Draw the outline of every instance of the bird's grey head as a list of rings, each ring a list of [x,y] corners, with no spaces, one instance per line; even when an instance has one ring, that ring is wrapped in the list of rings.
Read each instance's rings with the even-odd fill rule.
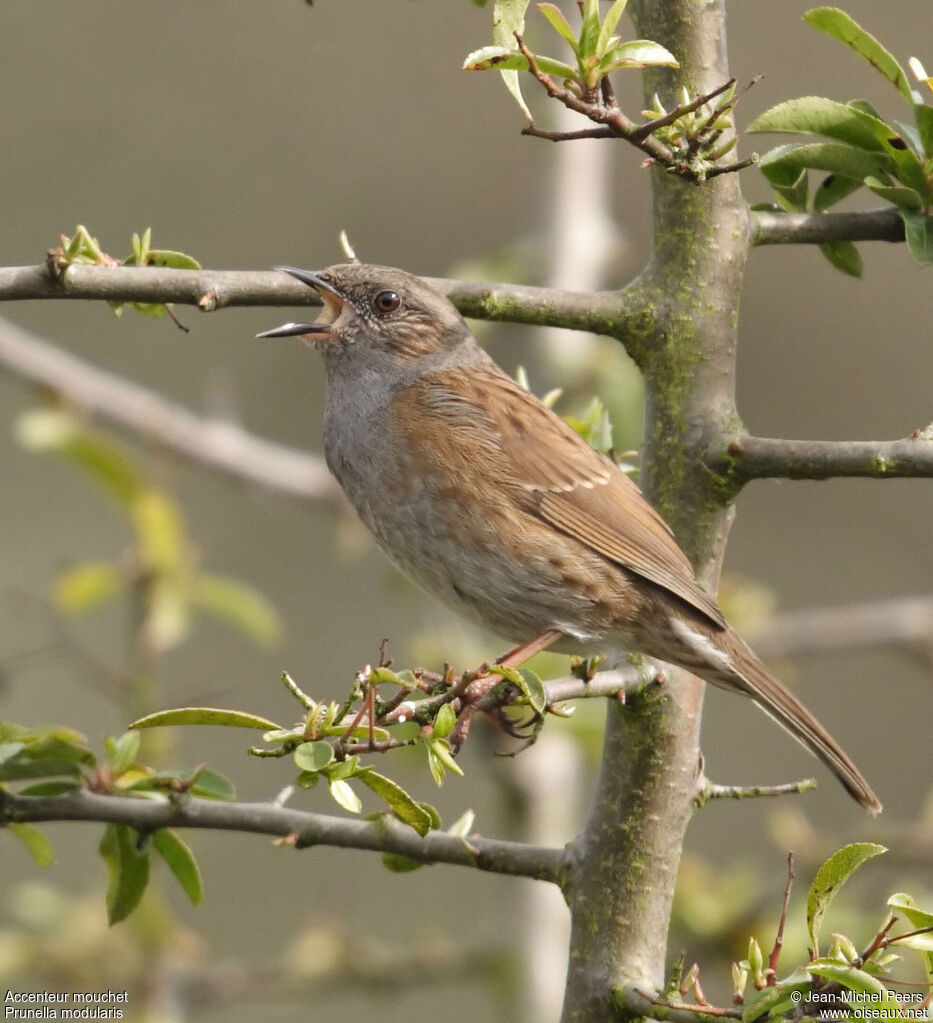
[[[418,277],[399,269],[360,263],[344,263],[319,271],[307,271],[289,267],[277,267],[320,292],[325,306],[315,323],[290,323],[258,335],[262,337],[298,336],[325,354],[329,361],[349,356],[360,357],[367,350],[376,351],[395,362],[405,363],[453,348],[470,334],[459,313],[446,297]]]

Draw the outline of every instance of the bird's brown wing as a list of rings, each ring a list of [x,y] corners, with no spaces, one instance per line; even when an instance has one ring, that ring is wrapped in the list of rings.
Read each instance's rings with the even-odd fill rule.
[[[468,370],[443,370],[425,374],[397,395],[397,423],[413,453],[431,437],[436,441],[428,459],[460,474],[460,484],[479,497],[484,488],[470,479],[481,465],[486,479],[491,473],[500,485],[518,489],[521,506],[545,522],[619,564],[681,598],[720,628],[726,624],[717,604],[699,587],[690,563],[670,529],[624,472],[586,443],[572,428],[506,375],[494,368],[472,367]],[[433,418],[441,428],[440,432],[424,428],[424,418]]]

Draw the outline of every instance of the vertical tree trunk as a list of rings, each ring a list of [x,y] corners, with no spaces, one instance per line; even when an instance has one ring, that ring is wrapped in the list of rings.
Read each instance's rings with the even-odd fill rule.
[[[645,374],[647,404],[642,486],[673,528],[705,584],[714,589],[730,519],[726,493],[703,465],[702,454],[712,438],[738,423],[734,403],[734,367],[739,296],[749,240],[747,216],[736,175],[724,175],[698,187],[654,169],[653,194],[654,254],[649,264],[621,299],[644,309],[638,334],[619,337]],[[613,988],[630,985],[651,993],[663,984],[670,909],[685,830],[693,811],[698,768],[702,682],[671,669],[662,684],[623,706],[609,704],[602,765],[591,815],[573,850],[575,859],[566,890],[573,921],[563,1023],[591,1023],[619,1017],[611,998]],[[657,90],[669,108],[681,84],[697,95],[728,80],[724,5],[717,0],[633,0],[630,9],[639,36],[663,43],[679,58],[681,69],[646,76],[647,95]]]

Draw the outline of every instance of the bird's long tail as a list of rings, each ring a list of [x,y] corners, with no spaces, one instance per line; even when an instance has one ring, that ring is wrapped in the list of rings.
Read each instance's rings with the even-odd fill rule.
[[[715,635],[714,645],[726,657],[694,668],[698,675],[713,684],[734,691],[739,690],[748,696],[816,756],[825,763],[855,800],[870,813],[879,814],[882,804],[852,760],[809,711],[774,677],[732,628]]]

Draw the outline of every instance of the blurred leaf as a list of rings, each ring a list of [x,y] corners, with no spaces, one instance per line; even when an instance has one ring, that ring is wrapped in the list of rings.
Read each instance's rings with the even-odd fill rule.
[[[119,775],[126,771],[136,760],[140,747],[141,737],[138,732],[129,731],[125,733],[117,739],[106,739],[105,744],[107,755],[113,774]]]
[[[126,580],[121,570],[115,564],[99,561],[89,561],[76,564],[60,573],[54,584],[54,599],[57,606],[63,611],[69,614],[78,614],[105,603],[126,590]]]
[[[821,212],[829,208],[842,200],[862,186],[862,182],[843,176],[830,175],[826,177],[813,192],[812,207],[813,212]]]
[[[817,959],[807,964],[807,971],[814,975],[843,985],[851,990],[876,996],[883,1002],[887,995],[887,989],[878,979],[858,968],[849,964],[845,964],[829,959]]]
[[[393,809],[397,817],[422,836],[427,835],[432,823],[431,816],[403,789],[394,781],[372,770],[365,770],[355,776]]]
[[[866,861],[887,851],[886,847],[873,843],[852,843],[838,850],[823,863],[810,886],[807,901],[807,923],[810,940],[810,946],[814,955],[819,953],[818,937],[823,918],[832,900],[846,880]]]
[[[139,491],[131,505],[131,516],[141,549],[141,557],[145,567],[155,572],[176,571],[186,563],[187,555],[181,512],[177,503],[163,492],[152,488],[146,488]]]
[[[440,738],[446,738],[455,726],[456,722],[456,713],[450,703],[447,703],[442,705],[438,711],[434,721],[433,732],[435,737]]]
[[[598,34],[596,50],[597,54],[604,54],[609,47],[610,41],[626,8],[628,0],[616,0],[604,17]]]
[[[19,795],[30,796],[55,796],[75,791],[82,786],[77,781],[69,780],[58,780],[54,781],[42,782],[21,788],[18,793]]]
[[[203,886],[200,871],[193,854],[185,842],[171,830],[161,828],[153,833],[152,840],[154,847],[176,878],[193,905],[199,905],[203,897]]]
[[[666,48],[650,40],[633,40],[621,44],[604,57],[600,64],[600,70],[605,73],[624,68],[641,68],[661,66],[680,67],[679,62]]]
[[[403,855],[391,853],[383,853],[381,858],[384,867],[393,872],[400,873],[404,873],[414,871],[426,865]]]
[[[919,104],[914,107],[917,131],[921,144],[921,149],[928,159],[933,157],[933,107],[925,104]]]
[[[38,867],[50,866],[55,860],[54,850],[50,842],[43,832],[31,824],[11,822],[6,825],[6,829],[22,842]]]
[[[142,489],[142,481],[133,464],[116,445],[82,426],[73,415],[61,410],[43,408],[30,410],[19,417],[16,427],[17,440],[29,450],[58,453],[73,461],[96,477],[122,504],[127,505]]]
[[[583,0],[582,14],[583,20],[579,41],[579,57],[582,63],[586,58],[595,56],[600,27],[599,16],[599,0]]]
[[[282,625],[275,609],[265,597],[250,587],[232,578],[216,575],[200,574],[195,581],[192,598],[197,606],[232,625],[261,645],[270,646],[280,641],[282,634]]]
[[[495,45],[503,46],[514,50],[516,46],[515,33],[524,34],[524,17],[529,0],[495,0],[493,12],[493,23],[492,38]],[[517,70],[501,70],[502,80],[529,122],[533,121],[532,116],[522,96]]]
[[[537,9],[541,12],[555,30],[568,44],[576,55],[577,49],[577,39],[576,34],[561,10],[553,4],[548,2],[536,3]]]
[[[905,235],[909,252],[917,262],[923,265],[933,264],[933,217],[922,213],[900,209],[899,214],[905,225]]]
[[[914,189],[903,186],[892,186],[872,176],[865,178],[864,184],[874,193],[886,201],[902,209],[909,210],[920,210],[923,204],[920,196]]]
[[[547,701],[546,695],[542,681],[536,673],[526,668],[514,668],[497,665],[495,671],[520,690],[530,706],[539,715],[545,712]]]
[[[803,16],[804,21],[841,42],[850,48],[892,83],[910,104],[915,100],[905,71],[891,53],[874,37],[866,31],[844,11],[838,8],[825,6],[809,10]]]
[[[463,70],[479,70],[500,69],[503,74],[529,70],[530,64],[523,54],[507,47],[487,46],[473,52],[465,59]],[[560,61],[541,55],[534,55],[539,69],[548,74],[560,75],[562,77],[573,77],[576,73],[576,69]]]
[[[915,901],[908,893],[896,893],[887,900],[888,906],[904,916],[910,923],[914,929],[933,926],[933,913],[924,910],[917,906]],[[933,987],[933,951],[922,950],[921,955],[928,987]],[[928,934],[924,936],[928,939],[932,936]]]
[[[882,151],[884,148],[878,133],[891,135],[891,129],[881,121],[850,106],[826,98],[809,96],[786,101],[776,105],[755,118],[746,130],[751,133],[762,133],[766,132],[812,134],[826,136],[870,152]]]
[[[191,606],[184,581],[173,574],[166,574],[156,578],[146,591],[146,609],[141,631],[146,647],[157,652],[165,652],[178,645],[189,633],[192,623]]]
[[[347,781],[343,780],[330,780],[328,783],[329,792],[333,799],[342,807],[352,813],[360,813],[362,808],[362,803]]]
[[[113,925],[127,917],[138,904],[145,891],[149,875],[149,862],[148,853],[137,848],[137,832],[126,825],[108,824],[99,846],[99,851],[107,866],[108,874],[108,887],[106,901],[109,923]]]
[[[463,777],[463,772],[453,757],[448,743],[446,739],[432,739],[428,741],[435,756],[445,769],[449,770]]]
[[[334,759],[334,753],[331,744],[323,741],[303,742],[293,751],[293,759],[295,763],[301,770],[309,772],[319,772],[332,763]]]
[[[197,778],[191,786],[190,791],[193,795],[218,800],[233,800],[236,794],[235,788],[231,780],[224,775],[210,768],[204,768],[198,774]]]
[[[447,828],[448,833],[456,836],[465,838],[472,832],[475,819],[475,814],[473,810],[469,809]]]
[[[188,707],[167,710],[147,715],[129,724],[130,729],[174,725],[207,725],[250,728],[266,731],[280,728],[280,726],[266,718],[246,712],[204,707]]]
[[[195,258],[185,253],[173,250],[151,250],[149,254],[148,265],[184,269],[201,269],[201,264]]]
[[[821,244],[820,250],[829,262],[836,268],[847,275],[860,278],[863,272],[863,260],[855,244],[845,241]]]
[[[759,167],[770,183],[786,187],[796,181],[802,169],[824,170],[836,175],[843,175],[860,183],[866,176],[878,174],[885,159],[878,154],[867,152],[863,149],[839,143],[814,143],[803,145],[786,145],[775,148],[760,158]]]

